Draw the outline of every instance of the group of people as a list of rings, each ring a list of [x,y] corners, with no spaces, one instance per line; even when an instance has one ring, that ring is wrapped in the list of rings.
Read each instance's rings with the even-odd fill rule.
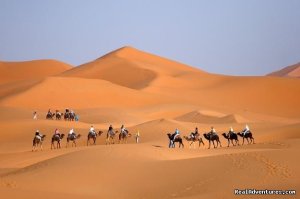
[[[120,130],[121,130],[120,133],[126,136],[128,136],[128,131],[122,123]],[[112,136],[116,135],[115,134],[115,133],[114,129],[112,125],[110,125],[108,129],[108,133]],[[136,143],[139,143],[140,134],[139,129],[135,135]]]
[[[199,135],[198,128],[196,127],[194,132],[191,132],[190,134],[190,138],[193,139],[194,139]],[[251,131],[250,130],[250,129],[248,125],[246,123],[246,125],[243,131],[241,132],[242,136],[244,136]],[[172,137],[174,138],[170,141],[174,142],[176,138],[180,135],[180,131],[176,128],[174,133]],[[216,135],[217,134],[215,129],[212,125],[210,132],[207,134],[211,136],[213,135]],[[227,135],[229,138],[234,132],[234,131],[232,127],[231,126]]]
[[[180,132],[178,128],[176,128],[174,133],[172,136],[171,143],[173,143],[180,134]],[[193,139],[200,135],[197,127],[196,127],[194,132],[191,132],[190,134],[190,138]],[[128,135],[128,131],[123,124],[122,126],[121,124],[120,133],[126,136]],[[241,132],[242,136],[244,136],[251,131],[247,123],[243,131]],[[112,136],[116,135],[114,129],[112,125],[110,125],[107,132]],[[75,138],[76,140],[76,134],[73,128],[69,130],[68,136],[73,136],[73,140]],[[207,134],[210,136],[216,135],[217,134],[215,129],[212,125],[210,132]],[[89,133],[96,135],[96,133],[95,129],[93,125],[92,124],[89,130]],[[229,137],[234,133],[235,133],[232,127],[231,126],[227,134],[228,138]],[[140,133],[138,130],[137,133],[135,135],[136,143],[139,143]],[[41,139],[42,138],[42,134],[41,134],[38,129],[35,133],[35,136]],[[60,139],[61,135],[58,129],[55,129],[54,134],[54,136],[58,136]]]
[[[55,110],[55,112],[52,112],[51,109],[48,109],[48,111],[46,115],[46,119],[53,119],[53,117],[56,117],[57,120],[60,120],[63,116],[65,120],[78,121],[79,121],[79,117],[78,114],[74,114],[76,113],[72,110],[67,108],[66,110],[65,108],[65,113],[61,113],[59,110]],[[34,111],[33,114],[33,119],[36,120],[37,118],[37,111]]]
[[[69,130],[68,136],[72,137],[71,136],[76,139],[77,136],[73,128]],[[59,138],[61,137],[61,133],[60,133],[59,129],[56,128],[53,135],[58,137]],[[43,134],[41,134],[39,130],[36,130],[35,135],[37,137],[40,139],[42,138]]]
[[[69,130],[68,136],[72,137],[74,139],[78,138],[77,137],[77,136],[73,128]],[[128,135],[128,131],[123,124],[120,129],[121,129],[121,131],[120,133],[124,134],[126,136]],[[114,129],[112,125],[110,125],[108,129],[108,133],[113,136],[115,135],[115,133]],[[96,135],[97,134],[93,125],[92,124],[89,130],[89,133]],[[57,136],[60,140],[61,134],[59,131],[60,130],[56,128],[54,132],[54,136]],[[136,141],[136,143],[139,143],[140,134],[139,129],[135,135]],[[36,130],[35,135],[37,138],[41,139],[43,135],[41,134],[39,130]]]

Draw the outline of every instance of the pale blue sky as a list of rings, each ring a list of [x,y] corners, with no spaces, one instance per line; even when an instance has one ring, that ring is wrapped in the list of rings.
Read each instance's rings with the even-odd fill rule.
[[[130,45],[139,49],[197,67],[210,72],[235,75],[262,75],[288,65],[300,62],[300,0],[294,0],[189,0],[80,0],[0,0],[0,60],[7,61],[16,61],[38,59],[57,59],[73,65],[79,65],[97,58],[108,52],[126,45]]]

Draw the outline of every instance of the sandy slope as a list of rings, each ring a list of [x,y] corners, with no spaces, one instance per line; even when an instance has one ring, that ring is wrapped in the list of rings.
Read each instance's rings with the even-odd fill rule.
[[[47,62],[42,72],[30,65],[24,73],[18,72],[16,76],[13,70],[6,67],[5,74],[0,77],[0,195],[5,198],[156,198],[247,198],[244,196],[233,196],[234,188],[281,189],[299,189],[299,160],[296,158],[300,149],[300,110],[299,106],[300,94],[300,80],[296,78],[256,77],[236,77],[210,74],[182,64],[129,47],[124,47],[91,62],[75,68],[63,67],[59,63],[56,68]],[[182,135],[187,135],[198,126],[201,135],[209,131],[211,126],[215,127],[220,136],[223,148],[207,150],[208,142],[204,140],[205,146],[190,148],[188,142],[184,141],[185,149],[169,149],[167,133],[179,128]],[[220,133],[227,132],[231,125],[236,132],[242,130],[247,122],[250,126],[257,144],[231,147],[227,147],[227,141]],[[133,135],[139,130],[141,144],[135,144],[134,136],[130,137],[126,144],[105,145],[106,130],[111,123],[118,130],[123,123]],[[56,127],[65,135],[72,128],[83,136],[77,142],[78,148],[66,147],[66,139],[62,140],[62,149],[50,151],[50,139]],[[61,110],[68,107],[74,109],[80,116],[80,122],[54,121],[44,119],[48,108]],[[43,151],[31,152],[33,133],[38,129],[46,136]],[[97,145],[87,147],[87,135],[90,125],[94,125],[96,129],[105,131],[97,140]],[[38,120],[31,119],[33,110],[38,110]],[[264,198],[278,198],[278,196],[264,196]],[[291,196],[279,198],[297,198]],[[36,66],[45,65],[40,62]]]
[[[204,73],[190,67],[186,65],[182,64],[154,55],[144,52],[138,50],[131,47],[123,47],[93,61],[67,71],[62,74],[62,76],[87,78],[100,79],[106,80],[119,85],[135,89],[141,89],[147,87],[154,80],[160,76],[178,76],[187,73],[191,72]]]
[[[56,75],[72,68],[72,66],[62,62],[54,60],[32,60],[34,61],[14,62],[0,62],[0,72],[1,70],[0,79],[0,84],[6,83],[14,81],[25,80],[34,79],[38,79],[49,76]]]
[[[273,72],[269,74],[266,75],[270,76],[287,77],[294,77],[299,78],[300,76],[300,63],[296,63],[298,64],[293,64],[295,65],[288,66],[280,70]]]

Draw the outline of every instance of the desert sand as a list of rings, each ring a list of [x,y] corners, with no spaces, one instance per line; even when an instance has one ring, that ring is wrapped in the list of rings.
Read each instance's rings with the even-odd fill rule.
[[[130,47],[123,47],[86,64],[76,67],[54,60],[47,60],[23,62],[0,62],[0,190],[1,198],[116,198],[246,198],[296,198],[296,196],[234,196],[234,189],[260,189],[299,190],[300,184],[299,160],[300,144],[300,79],[265,76],[257,77],[228,76],[210,73]],[[166,134],[178,128],[182,136],[190,134],[197,126],[206,146],[189,147],[189,143],[184,140],[185,148],[168,148],[168,138]],[[242,131],[246,124],[249,125],[255,139],[255,144],[247,144],[227,147],[227,140],[220,134],[228,131],[231,126],[237,131]],[[65,135],[72,128],[83,136],[77,142],[77,147],[66,147],[66,139],[62,139],[62,148],[50,150],[51,138],[56,127]],[[123,123],[133,136],[128,139],[128,143],[105,145],[106,132],[111,123],[117,131]],[[45,116],[49,108],[53,110],[71,108],[80,116],[78,121],[46,120]],[[208,149],[208,141],[203,138],[203,133],[208,132],[213,125],[220,136],[222,147]],[[88,131],[91,125],[104,132],[98,139],[95,146],[86,146]],[[32,152],[32,140],[37,129],[46,135],[42,150]],[[134,133],[140,131],[140,143],[135,144]],[[38,120],[33,120],[33,111],[38,112]],[[239,137],[240,145],[243,138]]]

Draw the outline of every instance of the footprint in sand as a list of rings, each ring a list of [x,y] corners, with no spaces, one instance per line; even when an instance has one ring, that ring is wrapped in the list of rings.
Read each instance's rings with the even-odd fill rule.
[[[273,162],[268,158],[265,156],[261,154],[256,153],[252,153],[254,154],[251,154],[256,160],[264,164],[264,165],[267,170],[267,174],[272,177],[278,177],[282,179],[286,179],[292,176],[292,175],[288,167],[282,164],[280,164]]]
[[[17,183],[14,181],[2,181],[2,179],[0,185],[3,187],[12,188],[16,188],[17,187]]]

